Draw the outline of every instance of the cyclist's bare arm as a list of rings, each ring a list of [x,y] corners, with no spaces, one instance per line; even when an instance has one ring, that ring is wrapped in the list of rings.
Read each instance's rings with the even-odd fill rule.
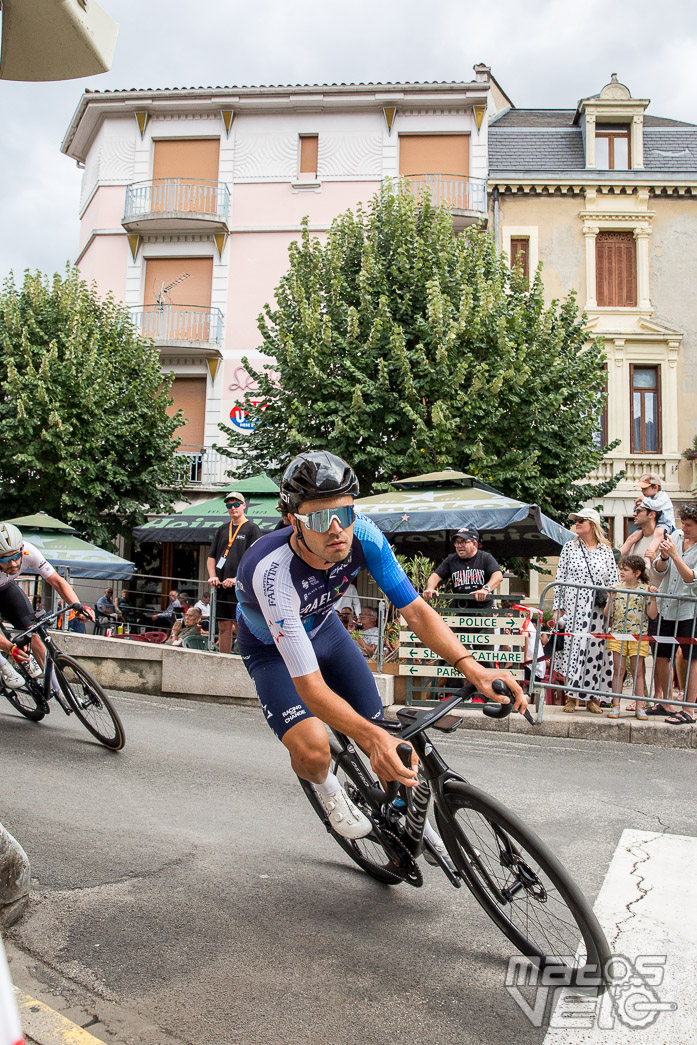
[[[408,786],[418,783],[415,768],[407,769],[395,751],[399,741],[353,710],[350,706],[324,683],[320,670],[311,673],[292,679],[300,697],[310,710],[323,722],[352,738],[370,759],[373,770],[382,780],[397,780]],[[417,764],[416,754],[413,754],[413,766]]]
[[[47,578],[48,582],[57,592],[66,604],[82,603],[80,599],[70,584],[56,572]],[[81,615],[94,619],[94,611],[89,607],[83,607],[83,612]]]
[[[494,702],[505,703],[507,698],[495,693],[492,688],[492,682],[496,679],[501,679],[509,688],[513,695],[515,710],[523,714],[527,706],[527,700],[521,688],[508,670],[486,669],[468,653],[467,647],[460,643],[436,611],[428,605],[422,598],[418,597],[400,611],[411,629],[427,647],[433,650],[451,665],[457,665],[457,669],[485,696]]]

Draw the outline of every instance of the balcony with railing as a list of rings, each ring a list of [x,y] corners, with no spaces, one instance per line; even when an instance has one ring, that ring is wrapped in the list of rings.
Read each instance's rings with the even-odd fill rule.
[[[139,329],[143,337],[152,339],[158,347],[187,350],[198,349],[206,350],[207,355],[221,355],[223,315],[219,309],[187,305],[162,304],[145,306],[139,309],[130,310],[130,315],[133,322]]]
[[[486,220],[487,210],[487,180],[482,178],[469,178],[435,173],[429,174],[410,175],[405,180],[413,197],[418,201],[427,194],[434,205],[447,204],[451,210],[454,226],[457,230]]]
[[[654,472],[661,478],[664,490],[669,493],[680,491],[680,482],[678,476],[678,468],[681,458],[679,454],[636,455],[624,456],[620,454],[609,456],[600,461],[596,468],[589,475],[590,482],[601,482],[612,478],[622,471],[626,473],[615,489],[618,494],[636,496],[636,484],[642,475]]]
[[[230,193],[227,185],[219,182],[177,178],[173,179],[159,179],[131,184],[127,186],[122,226],[130,233],[169,231],[203,231],[214,233],[229,231]]]
[[[235,471],[243,462],[223,455],[211,447],[181,446],[175,453],[174,469],[177,484],[183,482],[185,488],[203,489],[208,488],[215,490],[229,485],[231,481],[227,473]]]

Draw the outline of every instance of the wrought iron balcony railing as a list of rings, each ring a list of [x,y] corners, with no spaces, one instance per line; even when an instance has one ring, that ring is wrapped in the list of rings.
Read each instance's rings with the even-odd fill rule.
[[[451,207],[453,211],[465,211],[483,215],[487,212],[487,180],[480,178],[470,178],[441,174],[421,174],[404,177],[412,195],[418,200],[428,191],[433,204],[438,205],[445,203]]]
[[[159,345],[182,343],[193,345],[220,346],[222,342],[223,313],[218,309],[186,305],[163,304],[146,306],[130,311],[131,319],[139,328],[143,336],[152,339]]]
[[[224,456],[212,448],[206,447],[192,447],[182,446],[175,453],[175,460],[174,465],[177,481],[183,481],[185,486],[204,487],[223,487],[230,484],[228,473],[235,471],[243,461]]]
[[[227,185],[219,182],[178,178],[174,179],[159,179],[127,185],[123,223],[127,224],[148,219],[156,220],[165,216],[182,218],[187,220],[196,219],[227,221],[230,211],[230,193]]]

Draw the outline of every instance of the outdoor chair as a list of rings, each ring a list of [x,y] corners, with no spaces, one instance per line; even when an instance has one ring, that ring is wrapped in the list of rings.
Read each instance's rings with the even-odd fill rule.
[[[208,651],[208,637],[203,635],[189,635],[184,638],[182,644],[182,648],[203,651]]]
[[[146,631],[139,635],[131,635],[131,641],[143,642],[157,644],[161,644],[165,642],[168,636],[168,632],[159,630],[157,631]]]

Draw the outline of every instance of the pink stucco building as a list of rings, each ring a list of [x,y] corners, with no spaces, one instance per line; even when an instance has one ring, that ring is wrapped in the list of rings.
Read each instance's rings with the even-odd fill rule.
[[[189,421],[181,431],[182,449],[192,454],[191,481],[203,491],[222,481],[223,464],[209,447],[220,437],[219,421],[245,426],[239,406],[248,379],[240,363],[243,355],[258,359],[257,317],[287,266],[287,250],[306,214],[312,231],[321,237],[336,215],[372,196],[386,178],[408,175],[416,192],[427,181],[436,199],[449,201],[459,227],[487,217],[488,119],[510,104],[486,66],[478,65],[472,82],[136,90],[84,92],[65,136],[61,150],[84,167],[80,208],[81,229],[77,261],[83,275],[127,306],[145,334],[156,339],[165,371],[174,371],[173,400]]]

